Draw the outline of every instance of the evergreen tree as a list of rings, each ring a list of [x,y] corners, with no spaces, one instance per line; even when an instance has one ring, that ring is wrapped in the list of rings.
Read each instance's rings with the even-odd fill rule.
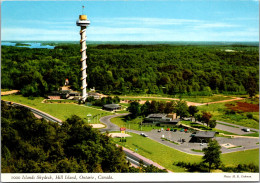
[[[203,159],[202,157],[204,163],[208,163],[208,170],[210,173],[210,171],[214,166],[214,168],[218,168],[221,164],[221,158],[220,160],[221,150],[220,152],[221,147],[216,140],[213,140],[209,142],[208,147],[203,149],[204,154]]]

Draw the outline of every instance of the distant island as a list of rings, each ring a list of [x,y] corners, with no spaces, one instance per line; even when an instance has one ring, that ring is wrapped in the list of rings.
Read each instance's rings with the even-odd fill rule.
[[[16,43],[15,47],[16,46],[32,46],[30,44],[24,43]]]

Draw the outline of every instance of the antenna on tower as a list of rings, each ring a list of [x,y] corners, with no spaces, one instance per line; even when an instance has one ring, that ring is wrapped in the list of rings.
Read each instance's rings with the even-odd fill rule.
[[[82,7],[82,14],[83,16],[85,6],[83,4]]]

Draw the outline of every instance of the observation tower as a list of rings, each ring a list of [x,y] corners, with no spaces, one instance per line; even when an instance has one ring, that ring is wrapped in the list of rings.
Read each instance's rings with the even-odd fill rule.
[[[90,25],[90,21],[87,19],[87,15],[79,15],[79,20],[76,21],[77,26],[80,26],[81,28],[80,32],[81,38],[80,42],[81,46],[81,51],[80,49],[81,55],[81,60],[82,66],[81,70],[82,74],[81,81],[82,79],[82,88],[81,86],[82,92],[82,96],[81,100],[85,102],[85,101],[87,97],[87,83],[86,81],[87,75],[86,71],[87,67],[86,61],[87,57],[86,52],[87,47],[86,44],[86,27]]]

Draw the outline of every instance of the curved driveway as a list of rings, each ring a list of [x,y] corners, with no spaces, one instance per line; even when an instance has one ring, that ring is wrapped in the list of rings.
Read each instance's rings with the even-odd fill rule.
[[[100,122],[105,124],[106,126],[105,128],[99,129],[101,132],[110,131],[120,131],[120,127],[119,127],[113,123],[111,123],[110,119],[115,117],[124,116],[130,113],[120,113],[122,114],[117,114],[106,116],[100,118]]]

